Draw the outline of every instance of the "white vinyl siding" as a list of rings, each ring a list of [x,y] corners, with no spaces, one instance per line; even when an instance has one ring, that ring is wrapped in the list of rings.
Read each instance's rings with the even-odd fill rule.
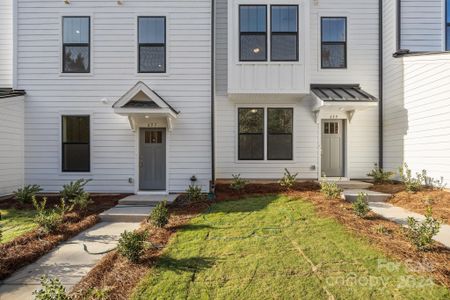
[[[10,194],[15,190],[22,186],[24,181],[24,104],[23,97],[14,97],[12,98],[8,98],[0,99],[0,183],[0,196]]]
[[[181,112],[177,120],[173,121],[174,130],[168,133],[168,187],[171,192],[180,192],[185,190],[192,175],[196,175],[199,184],[207,191],[211,176],[211,27],[211,0],[173,1],[126,1],[124,5],[118,5],[116,1],[93,0],[89,1],[72,1],[69,6],[58,0],[48,0],[44,3],[30,0],[18,0],[18,87],[27,91],[25,126],[26,149],[25,154],[25,181],[30,184],[40,184],[48,191],[58,191],[64,183],[83,177],[93,179],[87,189],[97,192],[134,192],[137,178],[137,157],[138,153],[136,133],[131,131],[128,118],[114,114],[112,107],[113,103],[141,80],[154,90],[171,105]],[[91,172],[87,174],[65,174],[61,172],[60,115],[87,114],[91,115]],[[90,16],[92,29],[91,62],[92,74],[61,74],[61,17],[67,15]],[[138,74],[137,39],[137,18],[146,15],[167,16],[167,74]],[[134,178],[135,182],[129,183],[129,178]]]
[[[444,27],[445,21],[445,14],[444,9],[446,0],[429,0],[425,1],[421,0],[401,0],[401,49],[407,49],[411,51],[443,51],[445,43],[445,31]]]
[[[12,87],[12,82],[13,40],[13,8],[12,10],[13,0],[1,0],[0,3],[0,87]]]

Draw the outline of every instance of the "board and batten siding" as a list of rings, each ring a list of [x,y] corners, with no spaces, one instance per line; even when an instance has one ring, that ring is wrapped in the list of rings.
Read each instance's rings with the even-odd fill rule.
[[[13,11],[12,6],[13,0],[0,0],[0,87],[12,87],[12,80],[13,42]]]
[[[294,172],[299,172],[299,178],[319,178],[320,138],[319,124],[315,123],[312,111],[313,100],[304,94],[283,94],[285,90],[278,93],[268,93],[263,90],[251,95],[242,95],[227,96],[227,82],[230,75],[227,68],[229,56],[227,52],[228,4],[232,1],[218,0],[216,6],[216,118],[216,162],[217,178],[231,178],[231,175],[240,173],[243,178],[255,178],[274,179],[282,177],[285,167]],[[378,97],[378,0],[373,0],[364,2],[353,0],[340,1],[338,5],[332,0],[311,1],[310,5],[308,50],[310,55],[307,77],[311,77],[311,83],[338,84],[361,84],[362,88]],[[281,162],[273,161],[237,161],[237,108],[246,106],[267,107],[294,107],[294,160]],[[347,167],[347,176],[353,178],[364,178],[378,160],[378,108],[372,108],[356,113],[351,123],[347,125]],[[320,70],[320,16],[348,16],[350,29],[348,35],[349,59],[349,68],[345,70]]]
[[[450,120],[448,116],[450,112],[450,86],[447,81],[450,76],[450,57],[449,53],[398,58],[392,58],[396,48],[396,12],[395,3],[386,0],[384,10],[384,58],[385,62],[384,73],[384,109],[383,113],[384,137],[384,168],[395,171],[406,161],[414,173],[427,169],[429,176],[439,179],[443,177],[446,182],[450,184]]]
[[[401,49],[407,49],[411,51],[443,51],[445,47],[445,0],[429,0],[425,1],[421,0],[401,0]],[[395,26],[396,22],[392,24]]]
[[[9,98],[0,99],[0,196],[8,195],[23,185],[24,181],[24,97],[13,97]]]
[[[47,191],[58,191],[64,183],[83,177],[94,179],[87,187],[91,192],[135,192],[138,147],[136,141],[136,133],[132,132],[127,118],[113,113],[112,104],[139,81],[145,83],[181,113],[173,123],[174,128],[167,138],[168,189],[171,193],[185,190],[192,175],[196,176],[200,185],[207,191],[211,172],[211,0],[190,0],[150,1],[130,0],[121,5],[109,0],[72,1],[69,6],[58,0],[39,1],[35,0],[18,0],[18,88],[27,90],[25,125],[25,181],[29,184],[40,184]],[[61,118],[63,114],[89,114],[91,118],[91,173],[61,173]],[[91,16],[91,74],[61,74],[61,20],[64,15]],[[137,20],[137,16],[167,16],[167,74],[137,74]],[[133,178],[135,182],[130,183],[128,178]]]

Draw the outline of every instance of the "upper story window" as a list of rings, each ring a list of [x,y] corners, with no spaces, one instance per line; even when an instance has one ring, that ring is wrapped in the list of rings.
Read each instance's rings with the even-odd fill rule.
[[[446,0],[446,51],[450,51],[450,0]]]
[[[347,18],[343,17],[321,17],[321,67],[324,69],[341,69],[347,67]]]
[[[273,5],[271,8],[271,61],[298,61],[298,6],[294,5]]]
[[[240,5],[239,10],[239,15],[240,23],[239,21],[240,35],[240,61],[267,61],[267,7],[264,5]]]
[[[138,67],[139,73],[166,73],[166,17],[138,17],[138,33],[139,69]]]
[[[62,172],[90,172],[90,116],[62,116]]]
[[[90,73],[90,17],[74,17],[63,17],[63,73]]]

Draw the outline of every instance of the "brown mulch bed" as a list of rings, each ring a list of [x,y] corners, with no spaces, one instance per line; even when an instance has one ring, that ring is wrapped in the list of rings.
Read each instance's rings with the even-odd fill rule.
[[[318,214],[327,217],[332,217],[338,221],[351,231],[365,238],[371,245],[380,250],[388,256],[401,261],[415,270],[433,277],[437,282],[450,288],[450,249],[436,242],[432,246],[428,251],[418,251],[407,238],[401,226],[391,221],[382,218],[374,213],[370,213],[368,217],[364,219],[356,216],[353,212],[352,208],[352,204],[340,199],[329,200],[318,192],[291,192],[290,195],[311,201],[315,205]],[[378,228],[385,228],[385,233],[379,232]]]
[[[388,203],[422,214],[426,214],[427,207],[431,205],[433,212],[433,216],[444,221],[445,223],[450,224],[450,192],[443,190],[439,190],[425,189],[416,193],[412,193],[405,191],[404,185],[400,183],[395,183],[389,184],[375,184],[371,190],[392,194],[392,198],[388,200]]]
[[[149,271],[163,251],[171,236],[178,230],[182,228],[188,221],[202,212],[209,206],[204,201],[187,205],[173,205],[169,206],[170,218],[168,225],[164,228],[156,228],[148,223],[144,222],[139,230],[150,232],[148,240],[153,244],[159,247],[147,249],[140,262],[136,264],[130,262],[115,251],[106,254],[86,276],[72,289],[71,294],[74,299],[89,299],[90,293],[93,289],[107,291],[107,299],[128,299],[135,287]]]
[[[76,211],[71,212],[66,215],[64,224],[54,233],[44,234],[38,229],[34,230],[19,237],[11,241],[0,245],[0,280],[4,279],[20,268],[33,262],[50,251],[63,242],[98,223],[99,221],[98,213],[103,211],[116,205],[119,200],[127,195],[115,195],[103,196],[93,194],[92,199],[94,202],[84,214]],[[1,203],[1,208],[5,208],[32,209],[27,205],[20,205],[13,201],[5,201]],[[60,197],[49,198],[48,207],[52,207],[50,203],[58,203]]]

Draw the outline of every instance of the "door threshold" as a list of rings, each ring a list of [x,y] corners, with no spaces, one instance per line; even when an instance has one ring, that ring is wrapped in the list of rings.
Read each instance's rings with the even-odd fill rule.
[[[320,180],[318,181],[328,181],[333,182],[346,181],[350,181],[350,179],[346,177],[322,177],[318,179]]]

